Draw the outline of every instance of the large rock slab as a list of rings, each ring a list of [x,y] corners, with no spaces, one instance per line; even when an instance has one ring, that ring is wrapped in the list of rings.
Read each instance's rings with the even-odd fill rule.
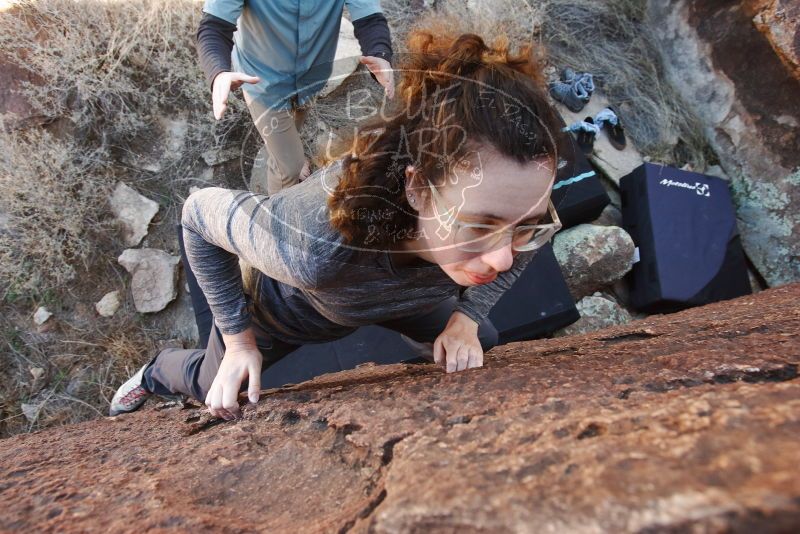
[[[754,25],[753,2],[732,3],[726,0],[649,0],[649,16],[662,53],[669,80],[704,124],[706,135],[731,183],[745,251],[768,285],[774,286],[800,280],[800,211],[796,207],[800,202],[800,83],[776,54],[769,41]]]
[[[0,530],[76,532],[159,531],[236,532],[790,532],[800,521],[800,382],[798,378],[800,322],[800,285],[795,284],[734,300],[573,337],[511,344],[489,351],[484,368],[448,375],[432,365],[367,366],[286,388],[266,391],[259,405],[244,408],[244,419],[232,423],[212,419],[201,409],[162,408],[5,439],[0,450]]]

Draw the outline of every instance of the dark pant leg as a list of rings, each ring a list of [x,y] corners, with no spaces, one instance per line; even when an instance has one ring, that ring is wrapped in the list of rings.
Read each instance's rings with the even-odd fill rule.
[[[443,301],[431,310],[409,317],[384,321],[377,325],[397,331],[420,343],[432,343],[445,328],[457,304],[457,297],[452,297]],[[498,331],[487,317],[479,324],[478,335],[482,347],[485,352],[498,344]]]
[[[215,324],[211,330],[206,349],[166,349],[161,351],[145,371],[144,376],[145,387],[154,394],[164,395],[185,394],[204,402],[225,353],[225,347],[220,333]],[[262,371],[298,347],[273,339],[258,327],[253,326],[258,347],[263,359]],[[247,382],[242,384],[242,390],[246,390]]]
[[[198,331],[198,347],[205,348],[208,344],[209,337],[213,324],[213,316],[207,301],[202,290],[199,286],[189,264],[185,250],[182,225],[178,224],[176,229],[177,231],[182,263],[189,291]]]

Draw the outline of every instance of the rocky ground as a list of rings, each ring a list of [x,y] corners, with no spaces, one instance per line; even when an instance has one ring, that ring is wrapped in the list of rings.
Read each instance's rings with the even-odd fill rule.
[[[229,423],[210,419],[201,409],[169,406],[6,439],[0,453],[0,530],[79,532],[185,531],[200,532],[568,532],[632,531],[643,532],[787,532],[800,523],[800,386],[797,373],[800,362],[800,283],[667,316],[657,316],[585,335],[502,346],[488,353],[485,368],[448,376],[430,365],[365,367],[266,393],[259,405],[246,409],[243,420]]]

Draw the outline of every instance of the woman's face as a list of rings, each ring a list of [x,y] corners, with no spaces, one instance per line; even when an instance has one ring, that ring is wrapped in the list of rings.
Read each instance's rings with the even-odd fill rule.
[[[475,223],[496,225],[509,230],[519,225],[540,222],[547,218],[547,207],[555,173],[553,157],[543,156],[527,163],[521,163],[492,151],[473,151],[449,172],[446,184],[437,179],[437,196],[430,191],[427,181],[410,165],[406,170],[407,184],[415,184],[406,191],[412,206],[418,209],[418,237],[410,245],[420,258],[439,265],[458,285],[471,286],[489,283],[500,273],[509,269],[517,252],[512,250],[510,233],[506,233],[500,240],[488,249],[477,252],[465,252],[457,245],[465,233],[460,223]]]

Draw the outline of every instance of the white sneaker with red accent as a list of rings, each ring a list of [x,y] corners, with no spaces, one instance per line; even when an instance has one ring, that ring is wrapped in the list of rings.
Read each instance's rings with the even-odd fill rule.
[[[119,387],[110,404],[109,415],[114,416],[124,413],[132,412],[141,407],[144,403],[152,394],[144,388],[142,383],[144,371],[148,365],[145,365],[133,376],[127,381]]]

